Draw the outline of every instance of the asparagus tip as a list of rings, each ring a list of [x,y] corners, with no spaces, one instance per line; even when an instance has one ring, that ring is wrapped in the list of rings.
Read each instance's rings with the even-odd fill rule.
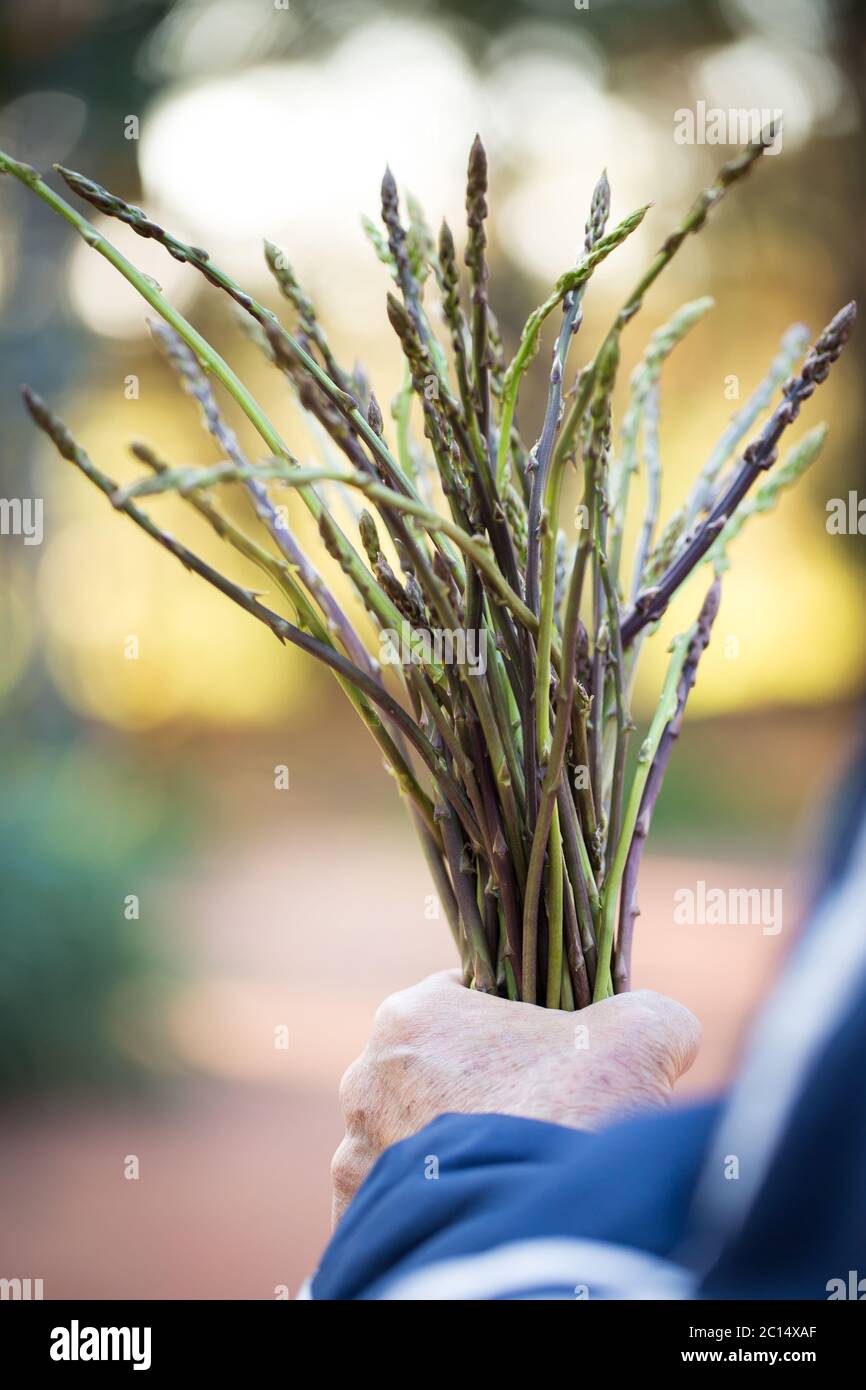
[[[839,310],[822,331],[815,343],[809,357],[813,358],[826,355],[832,361],[837,357],[850,337],[857,315],[856,301],[852,300]]]
[[[383,433],[383,419],[380,407],[374,393],[371,393],[369,403],[367,415],[369,425],[380,438]]]
[[[833,320],[833,324],[839,326],[843,325],[847,327],[849,332],[856,318],[858,310],[856,301],[852,299],[840,310]]]
[[[27,409],[31,416],[41,428],[45,428],[49,420],[50,412],[42,399],[28,384],[22,383],[19,389]]]
[[[99,185],[78,171],[72,169],[55,162],[52,168],[66,183],[72,190],[82,196],[86,196],[86,191],[94,192],[99,190]]]
[[[74,462],[76,449],[75,442],[64,424],[49,408],[44,401],[27,383],[21,385],[20,392],[29,413],[37,426],[51,439],[61,456]]]
[[[381,189],[381,194],[383,203],[395,201],[397,197],[397,188],[396,181],[389,165],[386,165],[382,180]]]
[[[388,291],[386,299],[387,315],[392,326],[402,340],[408,331],[409,323],[403,304],[392,292]]]
[[[470,152],[468,168],[470,180],[476,180],[486,183],[487,169],[487,154],[479,133],[476,133]]]

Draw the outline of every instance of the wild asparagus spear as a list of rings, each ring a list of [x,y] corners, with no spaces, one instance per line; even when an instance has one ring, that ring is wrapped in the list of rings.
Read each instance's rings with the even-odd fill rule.
[[[783,387],[783,399],[758,437],[744,452],[735,476],[707,517],[687,540],[681,551],[655,585],[639,594],[623,625],[623,643],[627,647],[646,625],[655,621],[663,614],[673,594],[717,538],[760,474],[773,466],[777,457],[777,446],[782,433],[797,418],[802,404],[827,377],[832,364],[837,360],[852,332],[856,315],[856,304],[852,301],[841,309],[823,331],[808,354],[799,374],[789,379]]]
[[[120,510],[192,572],[197,574],[269,628],[280,641],[296,645],[344,677],[385,713],[413,746],[463,819],[471,838],[480,839],[478,828],[464,794],[432,746],[406,712],[378,682],[326,644],[299,629],[260,603],[253,593],[232,582],[158,526],[131,501],[118,500],[118,485],[95,466],[61,421],[29,387],[23,386],[22,396],[34,422],[52,441],[60,454],[74,465]]]
[[[640,799],[639,809],[624,866],[620,894],[619,924],[613,982],[616,993],[629,989],[631,966],[631,954],[635,921],[639,913],[636,896],[639,869],[652,817],[675,741],[680,735],[687,699],[696,679],[698,664],[709,642],[720,601],[720,582],[717,576],[708,592],[693,631],[677,683],[675,708],[658,742]]]
[[[516,354],[506,367],[487,265],[488,170],[483,145],[476,139],[468,168],[465,285],[447,226],[435,247],[420,209],[410,199],[408,228],[401,220],[396,181],[387,173],[381,193],[385,235],[370,234],[401,295],[388,300],[388,314],[404,356],[404,381],[394,409],[396,445],[392,451],[376,395],[364,373],[340,366],[314,308],[282,253],[267,245],[267,262],[299,321],[294,334],[202,250],[181,241],[138,209],[82,175],[61,171],[76,194],[192,266],[243,311],[251,332],[328,443],[323,464],[310,467],[292,457],[278,429],[231,367],[138,269],[26,165],[0,153],[0,171],[14,176],[64,219],[123,275],[168,326],[155,330],[225,457],[216,464],[174,470],[138,447],[151,475],[122,489],[98,469],[33,392],[24,392],[30,413],[66,457],[156,542],[274,632],[329,666],[372,733],[411,804],[424,851],[464,964],[465,979],[479,989],[570,1010],[626,984],[637,872],[649,820],[718,601],[715,585],[694,627],[674,641],[667,679],[631,776],[628,768],[629,696],[639,650],[677,588],[703,559],[725,568],[730,543],[746,519],[770,508],[818,454],[824,431],[813,431],[751,496],[748,489],[773,462],[779,437],[835,360],[852,328],[853,305],[839,313],[785,389],[783,402],[726,477],[727,460],[802,347],[802,332],[790,331],[769,376],[732,420],[680,509],[655,541],[662,464],[657,427],[663,359],[707,304],[690,305],[654,335],[636,374],[618,458],[613,445],[612,402],[624,327],[685,240],[759,157],[766,139],[728,163],[663,245],[568,395],[563,370],[592,270],[642,221],[642,208],[605,234],[610,189],[603,177],[593,198],[583,255],[527,320]],[[382,638],[396,630],[408,640],[397,682],[404,704],[389,693],[364,640],[278,514],[269,487],[296,489],[315,518],[326,553],[345,571]],[[163,531],[134,499],[167,491],[186,496],[228,544],[265,572],[293,607],[296,626]],[[514,424],[519,394],[547,317],[562,308],[543,424],[530,452]],[[583,466],[585,520],[571,556],[558,528],[566,464],[572,460]],[[629,478],[637,462],[642,428],[648,498],[634,556],[622,555]],[[237,527],[210,494],[220,485],[241,483],[266,529],[264,544]],[[243,450],[220,410],[210,377],[234,398],[264,443],[265,457]],[[434,634],[488,643],[480,667],[436,655]],[[435,282],[441,296],[451,360],[438,342],[424,302],[425,287]],[[348,508],[361,533],[362,554],[343,531],[331,506],[355,493],[368,506]],[[426,449],[410,437],[413,397],[422,411]],[[437,476],[447,505],[436,502]]]

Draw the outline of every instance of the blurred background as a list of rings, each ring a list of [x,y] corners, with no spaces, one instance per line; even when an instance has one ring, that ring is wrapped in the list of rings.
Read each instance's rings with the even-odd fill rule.
[[[45,1297],[271,1298],[281,1286],[294,1293],[328,1237],[328,1160],[341,1135],[335,1088],[383,995],[453,961],[447,925],[431,915],[426,870],[391,783],[332,681],[162,554],[33,436],[17,394],[27,380],[59,410],[105,472],[130,478],[129,440],[144,439],[175,463],[213,460],[210,443],[151,341],[143,302],[45,206],[6,178],[0,184],[0,497],[44,499],[44,540],[0,535],[0,1275],[45,1279]],[[285,248],[344,361],[361,361],[384,403],[399,386],[399,355],[383,309],[388,280],[361,229],[360,215],[375,217],[385,162],[429,215],[461,227],[466,154],[478,128],[491,156],[491,296],[512,351],[527,313],[575,258],[594,182],[607,166],[616,218],[652,199],[643,227],[594,277],[573,362],[584,361],[647,260],[731,150],[674,141],[677,110],[707,108],[783,111],[784,141],[684,247],[624,336],[623,383],[654,329],[684,300],[711,293],[717,304],[670,363],[662,392],[663,514],[671,510],[796,320],[816,331],[866,282],[863,115],[866,11],[847,0],[331,0],[6,0],[0,23],[0,147],[51,175],[54,160],[87,172],[196,244],[276,308],[260,245],[265,235]],[[641,898],[636,981],[680,996],[703,1020],[706,1047],[683,1091],[706,1092],[728,1076],[748,1018],[795,932],[819,849],[823,809],[858,737],[865,639],[861,538],[827,534],[827,500],[864,490],[862,329],[827,386],[806,406],[798,432],[826,418],[833,428],[822,459],[773,517],[753,524],[738,542],[717,628],[657,815]],[[115,222],[108,233],[229,358],[302,458],[320,450],[279,378],[240,329],[229,300]],[[674,926],[672,893],[695,882],[784,889],[785,928]],[[159,518],[209,558],[220,548],[180,503],[160,501]],[[542,416],[546,350],[520,410],[523,433],[533,440]],[[637,712],[645,712],[660,677],[662,656],[649,660]],[[670,618],[675,627],[696,604],[694,589]],[[288,789],[275,788],[275,767],[288,768]],[[291,520],[315,548],[304,515]]]

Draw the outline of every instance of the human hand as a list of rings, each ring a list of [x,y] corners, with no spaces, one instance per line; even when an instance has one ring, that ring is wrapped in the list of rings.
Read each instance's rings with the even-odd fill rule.
[[[684,1006],[652,991],[642,990],[614,996],[575,1013],[531,1007],[466,989],[457,971],[444,971],[386,999],[377,1012],[368,1046],[345,1073],[339,1090],[347,1133],[333,1159],[334,1218],[336,1222],[384,1149],[416,1132],[445,1112],[510,1114],[592,1131],[613,1117],[666,1104],[678,1079],[693,1062],[700,1041],[700,1024]]]

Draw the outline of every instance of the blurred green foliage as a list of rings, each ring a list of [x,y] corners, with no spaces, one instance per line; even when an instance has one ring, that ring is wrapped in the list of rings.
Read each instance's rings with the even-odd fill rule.
[[[153,889],[185,838],[186,813],[175,809],[167,817],[161,789],[138,772],[126,783],[91,751],[87,763],[56,749],[28,758],[24,776],[5,759],[0,790],[0,1095],[31,1092],[37,1088],[141,1083],[171,1063],[159,1038],[158,1014],[179,971],[175,957],[161,933]],[[127,920],[124,903],[134,893],[142,903],[140,918]]]

